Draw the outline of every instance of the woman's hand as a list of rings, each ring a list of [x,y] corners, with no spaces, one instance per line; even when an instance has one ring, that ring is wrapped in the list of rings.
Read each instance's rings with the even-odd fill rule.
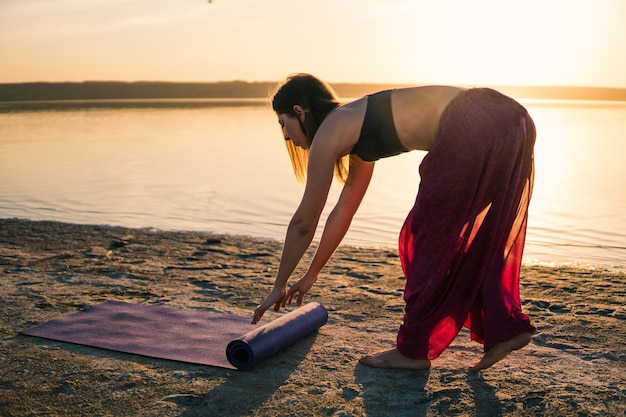
[[[296,304],[299,308],[301,306],[305,295],[306,295],[317,279],[317,274],[307,272],[301,279],[292,285],[289,289],[287,296],[283,305],[287,304],[291,304],[294,297],[296,297]]]
[[[252,324],[256,324],[267,310],[273,305],[274,311],[279,311],[280,308],[292,303],[294,296],[296,297],[296,304],[299,308],[301,306],[305,295],[306,295],[317,279],[317,274],[307,273],[298,281],[292,285],[288,291],[283,287],[274,287],[272,291],[268,296],[256,309],[253,317]]]
[[[256,324],[261,318],[267,309],[274,305],[274,311],[278,311],[280,309],[281,305],[284,306],[287,299],[287,291],[285,287],[277,287],[275,286],[272,291],[268,296],[256,309],[253,317],[252,324]]]

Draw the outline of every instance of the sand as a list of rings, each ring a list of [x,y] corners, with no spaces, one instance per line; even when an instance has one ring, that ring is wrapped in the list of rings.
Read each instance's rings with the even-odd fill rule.
[[[174,232],[0,219],[0,416],[58,415],[63,416],[466,416],[617,416],[626,414],[626,273],[622,271],[555,266],[524,265],[521,289],[524,308],[538,330],[531,343],[484,372],[470,374],[466,369],[482,356],[482,346],[470,341],[464,330],[429,371],[377,370],[358,364],[360,355],[392,346],[403,312],[402,289],[404,284],[396,250],[340,246],[306,301],[321,301],[329,311],[329,321],[319,331],[246,372],[155,359],[20,335],[22,329],[110,300],[160,305],[252,316],[255,307],[270,290],[282,245],[277,241],[189,232]],[[269,311],[264,318],[275,318],[282,314]]]

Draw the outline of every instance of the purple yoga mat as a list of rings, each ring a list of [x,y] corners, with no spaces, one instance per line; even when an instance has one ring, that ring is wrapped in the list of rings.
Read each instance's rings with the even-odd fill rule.
[[[226,354],[230,363],[240,370],[248,370],[257,363],[300,340],[327,322],[328,314],[325,308],[320,303],[309,303],[275,320],[253,330],[230,342],[227,347]]]
[[[244,370],[249,369],[264,359],[300,340],[324,324],[327,319],[327,312],[320,303],[311,303],[282,316],[278,319],[258,325],[250,325],[251,318],[232,315],[163,306],[145,305],[111,301],[91,307],[75,314],[50,321],[24,330],[21,334],[151,357],[226,368]],[[239,347],[242,340],[246,347],[237,348],[230,359],[227,355],[227,347],[232,342]]]

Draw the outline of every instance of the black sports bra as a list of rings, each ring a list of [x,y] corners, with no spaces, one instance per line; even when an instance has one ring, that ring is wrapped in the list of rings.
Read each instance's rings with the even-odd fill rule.
[[[391,108],[391,94],[392,90],[386,90],[368,96],[366,112],[358,141],[350,153],[358,155],[362,160],[370,162],[375,161],[381,158],[396,155],[410,150],[402,145],[399,139],[393,122],[393,118]]]

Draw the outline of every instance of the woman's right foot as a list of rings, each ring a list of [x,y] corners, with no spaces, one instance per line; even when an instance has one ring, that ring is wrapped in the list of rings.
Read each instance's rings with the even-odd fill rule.
[[[479,363],[469,368],[469,372],[477,372],[489,368],[501,360],[514,350],[520,349],[529,344],[531,340],[531,333],[523,333],[507,341],[496,344],[485,353]]]

